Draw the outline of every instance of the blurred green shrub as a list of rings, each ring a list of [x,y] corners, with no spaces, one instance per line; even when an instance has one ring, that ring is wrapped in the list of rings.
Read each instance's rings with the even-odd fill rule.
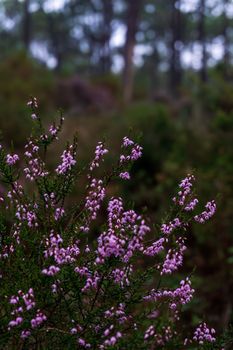
[[[54,79],[52,73],[45,68],[29,58],[28,58],[24,52],[18,52],[11,56],[0,64],[0,74],[1,78],[0,83],[0,130],[4,131],[4,135],[8,144],[13,140],[16,146],[20,146],[28,133],[31,127],[27,117],[28,112],[26,106],[26,101],[28,101],[31,96],[40,96],[40,104],[42,112],[46,108],[47,112],[51,110],[53,105],[53,81]]]

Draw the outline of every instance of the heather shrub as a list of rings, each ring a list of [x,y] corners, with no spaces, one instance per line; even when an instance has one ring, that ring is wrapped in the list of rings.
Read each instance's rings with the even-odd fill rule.
[[[1,179],[7,187],[1,198],[0,225],[1,229],[0,256],[0,318],[0,346],[4,349],[214,349],[220,349],[220,345],[216,341],[215,330],[207,324],[206,318],[192,330],[183,320],[182,314],[195,293],[191,282],[193,271],[178,282],[176,288],[172,287],[169,282],[170,275],[176,274],[183,264],[186,250],[186,239],[192,222],[202,225],[214,215],[216,208],[215,200],[208,201],[203,209],[200,205],[194,190],[194,176],[190,174],[180,182],[177,194],[172,198],[170,210],[162,223],[154,224],[130,207],[119,197],[112,198],[109,194],[108,187],[111,181],[130,181],[130,166],[142,156],[142,147],[130,138],[124,136],[121,146],[121,153],[116,161],[106,173],[101,174],[101,164],[109,154],[104,142],[98,142],[92,160],[84,168],[79,166],[78,144],[76,135],[72,143],[68,143],[62,154],[60,163],[53,169],[46,167],[46,159],[50,144],[57,142],[64,120],[62,115],[57,125],[52,124],[46,132],[44,128],[38,110],[37,100],[33,98],[28,104],[32,111],[31,115],[34,125],[32,133],[25,146],[24,161],[17,154],[0,149],[0,163]],[[72,203],[68,200],[81,176],[86,176],[86,186],[82,191],[86,194]],[[100,213],[104,220],[98,227],[97,235],[91,230]]]

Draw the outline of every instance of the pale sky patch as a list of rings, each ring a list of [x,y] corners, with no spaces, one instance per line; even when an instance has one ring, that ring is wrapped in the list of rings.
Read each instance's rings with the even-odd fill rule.
[[[33,42],[30,46],[30,49],[33,56],[45,63],[48,67],[52,69],[56,67],[57,62],[54,56],[49,54],[49,53],[45,45],[41,43],[37,42]]]
[[[126,29],[127,28],[123,25],[119,25],[119,24],[115,26],[115,30],[113,32],[110,42],[111,47],[119,47],[123,45],[125,41]]]
[[[43,7],[46,12],[58,11],[62,10],[64,6],[67,1],[68,0],[46,0]]]

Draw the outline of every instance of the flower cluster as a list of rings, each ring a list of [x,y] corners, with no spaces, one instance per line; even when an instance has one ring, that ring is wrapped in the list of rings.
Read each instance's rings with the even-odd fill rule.
[[[184,209],[187,211],[193,211],[198,203],[199,202],[197,198],[195,198],[189,202],[185,207]]]
[[[193,340],[197,342],[201,345],[205,342],[209,342],[212,343],[216,340],[214,336],[215,335],[215,331],[212,327],[212,329],[209,329],[206,324],[207,323],[201,323],[196,329],[194,333]]]
[[[36,328],[40,326],[41,324],[47,320],[47,318],[45,314],[38,309],[36,314],[34,318],[32,319],[31,320],[31,326],[32,328]]]
[[[27,103],[27,106],[31,108],[32,112],[31,116],[32,120],[37,120],[38,118],[37,113],[36,115],[36,111],[38,108],[38,102],[36,97],[32,97]]]
[[[84,292],[88,291],[90,289],[95,289],[98,287],[98,283],[100,279],[100,276],[98,272],[96,271],[93,273],[90,272],[88,268],[84,267],[77,267],[73,270],[81,276],[85,277],[86,278],[85,283],[81,291]]]
[[[59,129],[60,128],[54,125],[52,125],[49,127],[49,131],[52,136],[56,136],[58,133]]]
[[[19,160],[19,156],[16,154],[13,155],[7,154],[6,159],[6,163],[9,165],[13,165]]]
[[[24,169],[24,172],[26,176],[26,178],[32,181],[37,178],[44,177],[48,175],[48,171],[46,170],[45,169],[45,165],[39,155],[39,146],[31,140],[29,140],[29,141],[25,146],[25,152],[24,154],[26,158],[27,165]]]
[[[14,296],[16,295],[11,296],[9,302],[10,304],[15,306],[15,308],[11,313],[14,317],[14,319],[9,322],[8,325],[8,330],[11,330],[11,328],[16,327],[23,323],[23,319],[22,314],[26,309],[28,311],[34,308],[35,306],[34,292],[32,288],[30,288],[27,293],[23,293],[20,289],[18,292],[18,295]],[[24,305],[20,304],[20,301],[24,301]]]
[[[176,246],[175,250],[174,248],[169,249],[166,256],[162,266],[161,276],[163,274],[170,274],[178,269],[183,263],[183,255],[186,249],[186,247],[182,238],[180,238],[176,240]]]
[[[171,310],[173,310],[177,309],[178,305],[184,305],[188,303],[192,298],[194,293],[194,289],[191,288],[191,282],[189,278],[185,278],[187,279],[180,282],[180,287],[176,288],[175,290],[161,289],[156,290],[154,289],[151,290],[150,294],[144,297],[144,300],[157,302],[161,300],[161,299],[165,299],[169,301],[169,306]]]
[[[130,148],[130,154],[127,156],[120,155],[120,162],[123,163],[123,162],[132,160],[135,161],[141,157],[142,155],[142,147],[133,141],[128,138],[129,137],[124,137],[123,140],[122,144],[122,148],[126,148],[126,149]]]
[[[63,151],[62,155],[61,156],[62,162],[55,170],[57,174],[64,175],[68,173],[76,163],[75,157],[76,153],[73,149],[73,145],[70,145],[68,149]]]
[[[60,245],[63,243],[63,240],[59,234],[56,234],[52,231],[48,238],[46,238],[45,243],[44,257],[47,259],[52,258],[54,259],[54,262],[58,265],[52,265],[48,267],[50,268],[44,268],[41,273],[48,275],[48,276],[52,276],[58,273],[60,270],[59,266],[65,264],[69,264],[75,262],[80,252],[80,250],[78,246],[78,241],[77,241],[73,244],[68,246],[65,248]]]
[[[119,176],[121,179],[128,180],[130,179],[130,175],[128,171],[125,170],[126,167],[126,170],[130,162],[133,162],[139,159],[142,155],[142,147],[133,141],[128,138],[129,137],[124,137],[123,140],[121,147],[123,148],[126,153],[127,154],[121,154],[120,157],[121,172],[120,172]]]
[[[153,242],[153,244],[145,249],[144,252],[144,254],[150,256],[154,256],[161,252],[163,249],[164,251],[164,243],[167,242],[168,242],[168,240],[164,238],[161,238],[157,240],[158,241]]]
[[[148,339],[150,337],[154,336],[155,332],[154,326],[152,325],[151,324],[145,332],[144,336],[144,340]]]
[[[105,195],[105,189],[103,185],[103,181],[93,178],[91,181],[90,185],[90,189],[86,197],[85,204],[85,208],[88,214],[89,214],[85,220],[85,224],[80,227],[80,230],[84,232],[88,232],[90,228],[89,229],[90,222],[96,219],[101,204],[104,199]]]
[[[32,97],[27,103],[27,107],[28,106],[32,108],[38,108],[38,102],[36,97]]]
[[[161,333],[156,333],[154,325],[150,325],[146,331],[145,330],[144,339],[146,342],[149,338],[153,338],[155,344],[159,346],[163,346],[171,340],[173,336],[174,335],[176,334],[175,331],[173,335],[173,333],[170,326],[164,327],[163,328]]]
[[[15,215],[18,220],[22,222],[23,221],[27,222],[28,227],[32,228],[34,227],[38,227],[37,219],[35,211],[37,209],[37,205],[35,204],[32,206],[20,204],[17,204],[16,208],[16,212]]]
[[[98,143],[95,150],[95,156],[90,165],[89,170],[92,171],[96,168],[99,167],[101,159],[103,162],[103,157],[108,151],[104,146],[103,142],[98,142]]]
[[[188,176],[181,181],[179,185],[180,191],[178,192],[178,196],[173,198],[173,201],[178,204],[178,205],[183,206],[188,196],[189,195],[191,194],[192,186],[193,186],[193,182],[195,179],[195,177],[194,176],[189,174]]]
[[[122,269],[117,268],[113,270],[112,271],[111,275],[110,276],[112,280],[113,278],[114,283],[118,284],[122,287],[129,285],[130,285],[130,275],[132,274],[133,270],[133,268],[131,264],[128,265],[128,266]]]
[[[122,337],[122,333],[118,331],[119,332],[117,332],[113,335],[107,339],[105,340],[104,340],[103,344],[99,345],[101,346],[98,348],[102,350],[113,346],[117,343],[118,339]],[[106,334],[109,332],[105,331],[105,335]]]
[[[205,207],[207,209],[200,214],[194,217],[195,221],[200,222],[198,223],[203,223],[208,220],[215,214],[216,208],[216,204],[214,200],[212,201],[207,203]]]
[[[112,307],[104,313],[104,317],[108,319],[109,318],[116,318],[118,323],[122,324],[126,322],[128,319],[128,318],[125,313],[125,305],[122,303],[120,303],[118,307]]]
[[[181,223],[179,218],[175,218],[172,222],[171,220],[168,224],[162,224],[161,229],[162,232],[166,235],[170,235],[174,229],[175,229],[181,226],[183,224]]]
[[[57,221],[63,217],[65,213],[65,212],[64,208],[58,207],[60,208],[56,208],[55,211],[54,217],[56,221]]]
[[[98,239],[98,243],[97,256],[96,262],[102,264],[108,258],[112,256],[120,258],[123,262],[128,262],[133,255],[135,251],[144,251],[143,241],[144,237],[151,229],[146,225],[145,221],[132,210],[124,211],[122,199],[120,198],[113,198],[109,201],[108,210],[108,229],[101,234]],[[127,236],[127,232],[131,232],[131,234]]]

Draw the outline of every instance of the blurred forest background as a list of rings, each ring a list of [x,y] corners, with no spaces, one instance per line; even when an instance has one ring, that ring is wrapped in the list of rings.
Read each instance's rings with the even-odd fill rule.
[[[0,0],[0,126],[3,144],[10,147],[13,139],[15,149],[22,154],[25,138],[30,134],[31,122],[26,103],[31,95],[39,98],[42,117],[48,125],[54,119],[59,108],[63,108],[66,121],[62,139],[54,151],[58,156],[66,141],[77,129],[79,137],[79,157],[81,165],[90,159],[96,143],[106,137],[111,148],[116,153],[122,138],[130,131],[135,135],[142,135],[141,142],[144,149],[144,157],[132,168],[132,181],[128,183],[119,182],[112,187],[111,191],[133,201],[136,208],[145,208],[146,214],[153,221],[160,222],[168,209],[178,181],[192,171],[196,174],[198,191],[204,205],[207,200],[217,199],[218,209],[215,219],[202,228],[194,226],[190,229],[186,265],[182,273],[190,273],[196,267],[194,282],[197,291],[195,300],[191,306],[196,314],[190,314],[187,309],[187,320],[193,322],[203,317],[220,331],[226,328],[233,320],[233,92],[233,0]],[[59,160],[51,154],[51,163]]]

